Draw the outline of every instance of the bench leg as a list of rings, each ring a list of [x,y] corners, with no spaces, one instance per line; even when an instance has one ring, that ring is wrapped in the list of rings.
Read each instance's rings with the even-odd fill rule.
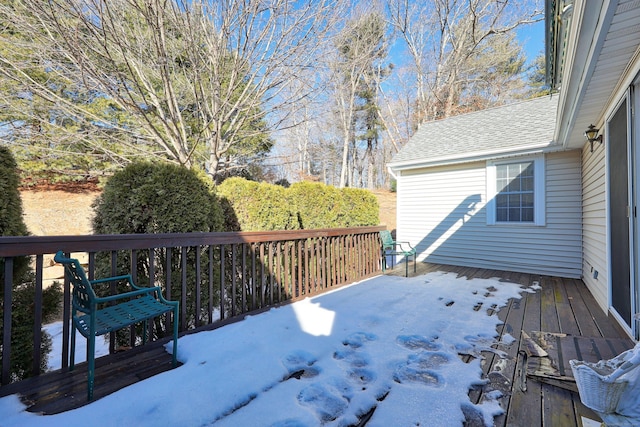
[[[88,401],[93,401],[93,390],[95,378],[95,335],[93,332],[88,338],[87,354],[88,370],[88,384],[87,397]]]
[[[71,336],[71,340],[70,359],[69,370],[73,372],[75,365],[75,358],[76,336],[77,332],[76,330],[75,321],[74,323],[72,319]]]
[[[176,306],[173,311],[173,351],[172,366],[174,369],[177,365],[177,356],[178,334],[178,317],[179,311],[178,306]]]

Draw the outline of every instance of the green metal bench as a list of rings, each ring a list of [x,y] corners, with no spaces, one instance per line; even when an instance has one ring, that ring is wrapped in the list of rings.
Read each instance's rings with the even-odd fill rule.
[[[394,240],[391,234],[388,230],[379,231],[382,244],[382,268],[384,273],[386,269],[386,257],[389,256],[402,255],[405,259],[405,276],[408,277],[408,266],[411,256],[413,256],[414,262],[414,274],[416,271],[416,258],[417,256],[416,249],[412,247],[409,242],[399,242]],[[393,257],[392,259],[392,269],[393,267]]]
[[[53,259],[64,266],[65,271],[73,286],[72,295],[72,327],[70,361],[70,370],[74,369],[76,329],[87,339],[88,391],[87,397],[90,402],[93,398],[93,394],[95,363],[95,338],[140,322],[144,322],[143,343],[146,343],[147,333],[147,321],[165,313],[173,312],[173,367],[177,367],[177,348],[179,303],[175,301],[169,301],[164,298],[159,287],[144,288],[135,285],[130,275],[125,275],[94,280],[88,280],[84,270],[77,259],[67,258],[62,251],[58,251]],[[133,290],[128,292],[105,297],[98,297],[94,290],[94,285],[111,282],[127,282]]]

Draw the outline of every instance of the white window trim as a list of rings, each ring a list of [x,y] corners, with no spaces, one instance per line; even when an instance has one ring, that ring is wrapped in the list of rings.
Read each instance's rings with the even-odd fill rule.
[[[487,181],[487,198],[486,211],[487,225],[532,226],[530,225],[543,226],[546,224],[545,214],[546,210],[545,203],[545,158],[543,153],[539,155],[487,161],[486,171]],[[527,162],[534,161],[534,222],[500,222],[496,220],[496,208],[495,199],[497,195],[496,178],[496,166],[500,165]]]

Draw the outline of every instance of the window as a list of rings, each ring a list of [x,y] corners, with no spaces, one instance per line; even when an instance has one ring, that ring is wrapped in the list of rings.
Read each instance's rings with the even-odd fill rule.
[[[539,225],[544,225],[544,156],[514,160],[492,161],[487,163],[487,224],[510,223],[519,223]]]

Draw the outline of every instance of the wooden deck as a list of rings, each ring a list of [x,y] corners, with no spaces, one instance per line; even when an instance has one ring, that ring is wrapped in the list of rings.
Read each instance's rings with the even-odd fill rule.
[[[565,351],[569,357],[587,360],[598,360],[597,354],[606,359],[619,350],[632,347],[634,343],[624,333],[620,327],[601,310],[581,280],[567,279],[527,274],[419,263],[417,274],[439,271],[453,272],[462,277],[497,278],[531,287],[536,281],[542,288],[535,293],[525,293],[521,300],[512,300],[500,310],[499,317],[505,323],[497,330],[501,336],[508,334],[516,340],[510,345],[501,345],[499,349],[507,353],[507,358],[501,358],[493,353],[484,353],[483,368],[489,383],[468,393],[475,404],[484,400],[486,394],[494,390],[500,390],[503,396],[500,402],[506,413],[495,419],[495,426],[570,426],[583,426],[583,417],[598,421],[599,417],[581,403],[577,393],[527,376],[527,365],[532,366],[532,359],[524,360],[525,348],[521,332],[541,331],[587,337],[606,338],[610,340],[589,340],[590,350],[581,351],[581,357],[575,357],[575,352]],[[51,414],[66,411],[86,404],[86,367],[80,363],[74,372],[54,372],[19,383],[0,387],[0,396],[17,393],[21,394],[30,411]],[[166,352],[160,342],[97,359],[94,395],[98,399],[129,385],[171,368],[171,355]],[[482,422],[476,418],[477,414],[468,413],[466,426],[482,426]],[[404,275],[404,265],[399,265],[387,274]]]
[[[484,353],[483,374],[490,380],[488,384],[469,393],[472,403],[482,402],[486,393],[496,390],[502,391],[501,407],[505,408],[505,414],[494,419],[495,426],[552,427],[582,427],[587,420],[601,421],[598,415],[582,404],[577,393],[566,389],[573,384],[566,381],[558,381],[561,386],[549,384],[531,375],[527,376],[538,364],[536,358],[525,359],[526,347],[521,332],[541,331],[578,337],[592,337],[597,339],[589,340],[590,349],[577,353],[570,349],[565,349],[564,359],[572,358],[590,361],[610,358],[627,349],[633,347],[634,343],[616,322],[602,311],[589,291],[581,280],[488,270],[419,263],[417,274],[425,274],[432,271],[449,271],[468,278],[487,278],[496,277],[509,282],[518,283],[528,287],[537,282],[542,289],[534,293],[524,293],[521,300],[512,299],[507,306],[500,309],[498,316],[505,323],[497,329],[501,337],[509,333],[515,340],[512,345],[500,345],[499,350],[506,352],[508,358],[501,358],[493,353]],[[468,426],[482,425],[482,421],[473,419],[473,414],[466,414]],[[404,266],[398,266],[391,274],[404,275]],[[569,368],[562,373],[573,378]]]

